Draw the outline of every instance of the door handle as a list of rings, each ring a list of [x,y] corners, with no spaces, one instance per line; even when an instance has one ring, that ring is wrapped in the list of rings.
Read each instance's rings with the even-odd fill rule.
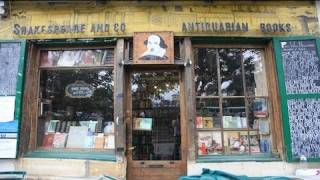
[[[129,147],[128,150],[134,150],[136,146],[131,146],[133,147]]]

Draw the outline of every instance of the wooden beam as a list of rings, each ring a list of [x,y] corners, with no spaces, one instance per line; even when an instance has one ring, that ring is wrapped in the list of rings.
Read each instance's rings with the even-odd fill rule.
[[[25,82],[23,99],[22,114],[21,124],[20,141],[20,155],[21,155],[31,150],[35,149],[37,145],[36,141],[37,133],[37,122],[38,116],[37,118],[38,102],[38,80],[39,76],[38,65],[38,48],[33,44],[31,44],[28,49],[28,57],[26,61]]]
[[[192,63],[191,64],[187,63],[186,67],[184,69],[184,73],[183,78],[185,89],[185,96],[186,102],[185,100],[187,126],[188,146],[187,144],[188,150],[188,160],[191,161],[195,161],[195,121],[194,123],[195,117],[195,96],[193,79],[194,75],[193,51],[192,50],[191,40],[189,37],[185,37],[183,41],[183,56],[182,54],[183,59],[187,62],[191,61]]]
[[[124,61],[124,52],[125,54],[124,47],[124,39],[118,39],[115,51],[115,66],[114,73],[115,71],[114,80],[114,110],[115,130],[115,134],[116,158],[118,162],[123,162],[125,158],[125,154],[126,138],[125,133],[124,112],[124,83],[125,79],[124,72],[124,64],[121,63]]]
[[[271,115],[270,115],[272,119],[271,120],[272,139],[272,149],[273,153],[279,153],[282,159],[283,157],[284,159],[283,144],[283,137],[282,126],[281,111],[280,100],[278,82],[276,73],[275,60],[272,43],[271,41],[267,46],[266,51],[266,56],[267,58],[265,62],[266,63],[268,84],[269,94],[269,95],[271,102],[270,101],[272,108]]]

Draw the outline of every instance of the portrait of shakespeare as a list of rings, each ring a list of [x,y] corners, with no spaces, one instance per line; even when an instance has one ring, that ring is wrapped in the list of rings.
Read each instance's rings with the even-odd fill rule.
[[[153,34],[149,36],[147,40],[144,41],[144,46],[145,44],[147,49],[139,58],[139,60],[168,60],[168,58],[166,55],[167,50],[166,50],[168,46],[167,46],[162,37],[156,34]]]

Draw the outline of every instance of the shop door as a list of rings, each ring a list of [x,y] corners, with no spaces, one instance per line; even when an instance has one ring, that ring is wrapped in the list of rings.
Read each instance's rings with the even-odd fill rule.
[[[127,157],[128,163],[127,180],[173,180],[186,173],[186,137],[183,102],[183,90],[180,79],[181,79],[179,71],[133,71],[130,75],[127,91],[127,127]]]

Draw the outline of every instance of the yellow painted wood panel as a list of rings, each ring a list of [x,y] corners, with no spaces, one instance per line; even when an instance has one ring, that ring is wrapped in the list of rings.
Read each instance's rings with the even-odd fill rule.
[[[171,2],[140,2],[136,1],[130,2],[110,2],[100,5],[95,4],[95,1],[79,3],[55,3],[51,4],[45,3],[36,3],[19,1],[17,2],[13,1],[11,4],[11,12],[9,17],[0,21],[0,39],[19,39],[23,38],[30,39],[75,38],[109,37],[128,36],[132,36],[134,32],[159,31],[173,31],[175,36],[233,36],[252,37],[275,36],[306,35],[319,35],[319,26],[316,16],[316,8],[314,3],[306,1],[258,2],[215,2],[209,3],[203,2],[187,2],[177,1],[177,3]],[[244,32],[234,31],[214,31],[211,29],[202,29],[200,24],[200,28],[193,31],[183,31],[183,23],[210,23],[222,23],[247,23],[249,30]],[[265,33],[260,30],[260,23],[281,24],[291,24],[291,32],[273,32]],[[83,24],[82,32],[64,33],[48,33],[49,26],[60,25],[70,26]],[[92,24],[101,24],[102,28],[101,32],[92,32]],[[31,26],[33,31],[38,27],[38,33],[28,33]],[[23,35],[21,29],[25,25],[27,33]],[[14,29],[15,25],[20,34],[14,33]],[[40,32],[43,28],[44,32]]]

